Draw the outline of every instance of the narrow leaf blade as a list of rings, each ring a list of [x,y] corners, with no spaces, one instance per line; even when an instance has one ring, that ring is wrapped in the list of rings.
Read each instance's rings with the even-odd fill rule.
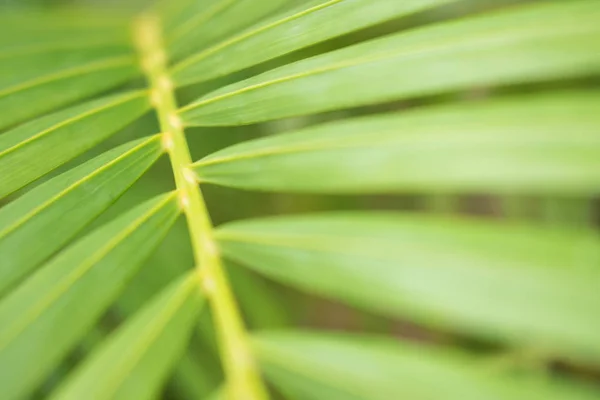
[[[52,8],[47,8],[42,11],[23,10],[13,11],[4,9],[0,18],[0,59],[3,63],[13,57],[54,51],[60,49],[90,49],[98,46],[115,45],[124,45],[131,50],[129,28],[127,19],[114,13],[95,12],[91,13],[69,7],[59,11]],[[2,69],[7,65],[3,64]]]
[[[185,349],[197,316],[202,305],[196,273],[189,273],[166,288],[105,342],[67,381],[51,399],[77,400],[91,396],[98,400],[133,399],[143,400],[155,398],[172,368]]]
[[[346,1],[342,0],[313,0],[278,15],[254,26],[241,33],[193,55],[179,63],[173,69],[173,78],[177,84],[182,85],[196,83],[223,76],[314,44],[386,21],[437,6],[449,3],[456,0],[413,0],[409,1],[381,0],[374,4],[371,0]]]
[[[196,3],[187,8],[184,21],[174,26],[172,30],[167,27],[167,39],[169,43],[169,50],[174,58],[178,59],[209,45],[260,20],[291,0],[262,0],[258,3],[254,0],[214,0],[208,6],[204,3]]]
[[[330,213],[251,220],[226,224],[217,231],[224,255],[271,278],[311,292],[321,294],[388,315],[410,318],[420,323],[523,346],[540,348],[547,352],[596,362],[600,361],[600,343],[597,339],[600,323],[597,312],[600,302],[598,261],[600,257],[600,237],[594,232],[565,232],[513,224],[384,212],[357,212],[353,213]]]
[[[195,163],[194,168],[201,181],[240,188],[274,191],[324,193],[367,193],[439,191],[489,193],[517,192],[541,194],[594,194],[600,191],[600,94],[590,91],[512,97],[473,104],[446,105],[387,115],[336,122],[280,135],[245,142],[217,152]]]
[[[180,212],[174,192],[148,201],[80,240],[51,260],[3,300],[0,305],[0,382],[5,398],[20,398],[30,394],[46,375],[51,371],[103,313],[136,272],[140,265],[166,233]]]
[[[3,112],[0,116],[0,129],[4,129],[60,107],[94,94],[107,90],[125,82],[139,73],[133,56],[124,56],[110,57],[92,61],[39,76],[0,90],[0,108]]]
[[[211,126],[241,125],[301,115],[484,86],[493,86],[567,78],[596,73],[600,67],[600,52],[596,51],[600,35],[600,26],[596,23],[600,15],[600,2],[587,0],[577,0],[568,2],[554,2],[516,7],[505,11],[485,14],[466,19],[432,25],[363,43],[281,67],[252,78],[225,87],[204,96],[179,110],[186,125]]]
[[[42,262],[70,241],[75,234],[101,213],[137,180],[159,157],[162,153],[159,137],[155,136],[122,145],[48,181],[0,209],[0,289],[0,297]]]
[[[44,76],[58,73],[62,70],[76,68],[89,63],[100,61],[107,58],[125,56],[132,53],[128,46],[103,46],[97,47],[89,45],[83,49],[60,48],[58,49],[52,49],[42,52],[36,52],[26,53],[19,56],[5,57],[5,53],[0,52],[0,60],[2,63],[2,75],[0,75],[0,92],[11,90],[11,88],[20,86]]]
[[[599,394],[588,387],[571,382],[551,381],[532,371],[520,371],[519,375],[508,369],[494,368],[491,360],[479,359],[459,351],[403,343],[389,338],[330,333],[282,331],[278,332],[264,332],[254,338],[255,347],[266,374],[275,385],[296,396],[289,398],[307,400],[349,400],[430,399],[466,400],[484,399],[489,400],[594,400]]]
[[[80,105],[43,117],[20,126],[0,136],[0,199],[40,177],[87,150],[138,118],[151,108],[145,92],[130,92],[122,94],[110,96]]]

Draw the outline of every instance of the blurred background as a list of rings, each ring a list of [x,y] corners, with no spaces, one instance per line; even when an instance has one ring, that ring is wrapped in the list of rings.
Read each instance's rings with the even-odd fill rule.
[[[458,196],[452,193],[369,196],[323,196],[259,193],[208,186],[203,188],[214,224],[251,217],[328,210],[385,209],[459,215],[476,215],[482,218],[528,221],[540,225],[598,229],[600,225],[600,203],[597,198],[546,198],[518,195],[495,196],[488,193],[476,193]],[[247,323],[253,329],[275,328],[289,325],[315,327],[320,329],[385,333],[425,343],[444,343],[462,346],[494,357],[503,353],[498,343],[479,342],[442,331],[425,329],[409,321],[389,319],[278,285],[234,264],[227,264],[230,278]],[[89,349],[133,313],[148,299],[184,271],[193,267],[193,259],[185,221],[181,219],[149,260],[116,305],[104,317],[100,325],[80,346],[36,395],[41,398],[88,353]],[[385,111],[400,110],[456,98],[475,102],[500,93],[538,90],[548,86],[588,87],[600,85],[597,78],[546,84],[523,85],[500,89],[481,87],[470,91],[423,99],[390,103],[243,127],[188,129],[187,134],[194,160],[235,143],[331,120]],[[397,20],[317,45],[228,77],[197,86],[185,88],[178,93],[183,103],[222,85],[292,61],[339,48],[364,40],[415,26],[519,3],[535,2],[531,0],[473,0],[435,9]],[[174,399],[190,398],[187,393],[208,393],[218,386],[222,378],[208,312],[205,308],[201,324],[195,333],[188,352],[178,367],[163,398]],[[164,157],[150,171],[89,229],[102,224],[142,200],[173,189],[174,185],[168,159]],[[123,13],[134,13],[148,4],[147,0],[0,0],[0,13],[11,8],[45,8],[71,4],[93,5]],[[147,115],[93,150],[55,172],[57,174],[121,143],[159,131],[154,115]],[[556,360],[549,360],[547,367],[594,380],[600,378],[600,372],[576,365],[567,365]]]

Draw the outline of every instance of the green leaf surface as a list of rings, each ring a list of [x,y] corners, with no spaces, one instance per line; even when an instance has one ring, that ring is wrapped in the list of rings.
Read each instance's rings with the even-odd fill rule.
[[[0,305],[0,384],[4,398],[8,399],[23,398],[32,392],[93,325],[114,300],[168,230],[180,212],[175,192],[150,200],[88,235],[52,259],[21,285],[4,298]]]
[[[127,288],[120,296],[118,301],[113,308],[124,320],[138,311],[155,295],[162,290],[169,284],[188,271],[190,265],[194,265],[193,256],[190,249],[189,236],[186,223],[183,219],[179,219],[173,226],[157,248],[144,264],[144,268],[138,273]],[[131,196],[133,191],[137,190],[145,183],[143,180],[129,191],[125,196]],[[134,205],[140,203],[144,197],[142,193],[135,195]],[[145,176],[146,182],[151,181],[152,176]]]
[[[194,355],[189,351],[183,355],[179,363],[174,369],[172,387],[185,399],[205,399],[210,395],[219,382],[213,377],[214,371],[218,369],[215,365],[206,361],[205,353],[198,353],[194,347]]]
[[[203,303],[200,296],[197,273],[192,272],[179,279],[160,293],[155,298],[114,334],[80,367],[73,374],[51,399],[66,399],[80,400],[91,396],[96,400],[134,399],[139,400],[154,399],[163,385],[171,370],[185,349],[197,316]]]
[[[161,16],[164,33],[166,39],[170,44],[177,41],[191,41],[189,35],[195,35],[198,29],[203,29],[204,24],[210,21],[221,13],[234,5],[239,0],[209,0],[201,3],[195,0],[161,0],[155,5],[157,14]],[[228,30],[228,27],[219,27],[219,29]],[[173,51],[172,46],[169,46],[169,52]],[[186,46],[190,46],[189,42]],[[198,38],[202,41],[204,39]]]
[[[197,4],[196,0],[158,0],[154,2],[152,10],[155,14],[160,16],[163,31],[167,34],[184,22],[186,18],[190,17],[189,10],[195,3]],[[207,1],[203,3],[205,9],[207,5]],[[213,3],[216,1],[210,0],[209,3]]]
[[[260,333],[254,337],[255,348],[266,375],[276,386],[295,396],[289,398],[301,400],[375,400],[405,399],[458,400],[595,400],[599,393],[586,386],[571,382],[549,381],[540,374],[530,371],[517,374],[507,368],[502,369],[487,360],[478,359],[465,353],[442,348],[420,346],[382,337],[310,332],[281,331]]]
[[[50,10],[39,13],[16,13],[4,12],[0,19],[0,60],[4,63],[15,57],[70,49],[75,50],[81,50],[113,45],[118,45],[130,48],[130,35],[128,22],[122,18],[112,15],[108,16],[86,15],[76,12],[72,12],[59,14]],[[5,65],[0,68],[4,69]]]
[[[580,76],[598,72],[600,68],[600,54],[597,50],[597,44],[600,40],[600,1],[576,0],[567,2],[554,2],[523,6],[454,21],[441,23],[373,40],[278,68],[249,79],[219,89],[182,108],[180,112],[186,125],[215,126],[247,124],[292,116],[302,115],[438,93],[488,86],[504,85]]]
[[[112,88],[127,81],[139,73],[133,56],[118,56],[93,61],[40,76],[0,90],[0,130],[14,125],[73,102]]]
[[[195,2],[192,6],[187,8],[185,21],[175,26],[172,30],[167,29],[168,48],[173,57],[177,59],[210,45],[223,38],[249,26],[267,16],[291,0],[241,0],[215,0],[207,4],[203,2]]]
[[[387,212],[339,212],[241,221],[224,225],[216,232],[224,255],[273,279],[313,293],[324,295],[388,315],[411,319],[420,323],[532,348],[544,352],[600,362],[600,319],[596,317],[600,304],[599,278],[600,236],[594,232],[563,231],[490,221]]]
[[[207,400],[227,400],[226,392],[226,388],[227,387],[223,386],[216,390],[208,396]]]
[[[0,198],[5,196],[24,186],[84,152],[138,118],[151,108],[145,92],[129,92],[124,94],[113,95],[72,107],[35,120],[0,135]]]
[[[30,191],[23,196],[0,209],[0,289],[0,297],[16,283],[26,276],[38,265],[66,244],[84,227],[112,203],[138,179],[159,157],[162,153],[159,136],[155,136],[128,143],[107,152],[73,169],[58,176]]]
[[[95,35],[82,35],[78,33],[67,32],[62,35],[54,35],[54,37],[46,37],[43,42],[32,41],[12,43],[9,45],[0,45],[0,61],[4,64],[0,67],[3,71],[9,65],[14,65],[17,59],[38,57],[41,63],[49,59],[54,53],[63,52],[77,52],[87,50],[100,49],[110,49],[122,51],[129,50],[131,54],[130,46],[128,42],[128,36],[119,34],[114,34],[114,30],[107,32],[102,32]],[[22,63],[28,67],[32,67],[35,65]]]
[[[1,69],[4,70],[7,62],[11,61],[13,57],[53,52],[59,50],[82,50],[106,46],[121,46],[129,48],[130,36],[128,26],[124,21],[116,19],[112,15],[110,20],[106,19],[100,21],[88,15],[83,16],[72,13],[60,16],[56,15],[32,15],[19,13],[7,16],[0,16],[0,59],[2,63]],[[53,14],[47,10],[44,14]]]
[[[6,33],[18,33],[18,36],[12,37],[0,36],[0,41],[2,45],[13,43],[19,40],[43,40],[44,36],[39,33],[51,34],[58,32],[67,32],[81,34],[88,32],[97,32],[108,33],[120,29],[124,35],[128,22],[127,15],[105,7],[92,9],[88,6],[79,6],[73,5],[69,7],[43,7],[3,8],[0,18],[0,29]]]
[[[252,271],[235,265],[226,265],[226,271],[231,287],[237,298],[249,329],[272,329],[290,325],[293,323],[284,302],[279,301],[280,292],[274,290],[273,286],[268,284],[262,276],[258,275]]]
[[[201,181],[247,189],[294,192],[339,193],[368,193],[417,191],[490,192],[570,194],[594,194],[600,192],[600,93],[592,91],[510,97],[478,103],[467,103],[429,107],[401,113],[354,119],[317,126],[298,131],[245,142],[214,153],[194,164],[195,170]]]
[[[389,20],[404,16],[436,6],[449,3],[456,0],[412,0],[408,1],[388,0],[380,0],[375,3],[371,0],[314,0],[303,3],[300,7],[287,10],[228,39],[206,49],[184,60],[175,66],[172,73],[175,82],[180,85],[196,83],[229,74],[308,46]]]
[[[0,60],[1,64],[0,69],[0,92],[27,85],[29,82],[38,80],[45,76],[54,75],[58,74],[62,71],[76,69],[91,63],[100,62],[108,58],[113,58],[129,56],[133,55],[131,47],[123,45],[109,45],[105,46],[89,46],[83,49],[63,48],[54,49],[42,52],[36,52],[32,51],[18,56],[8,57],[3,57],[0,49]]]

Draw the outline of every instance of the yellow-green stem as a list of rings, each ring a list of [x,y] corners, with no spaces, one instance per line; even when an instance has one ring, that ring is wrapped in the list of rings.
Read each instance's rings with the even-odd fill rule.
[[[139,17],[135,22],[133,29],[135,42],[140,58],[142,67],[150,86],[151,101],[158,115],[162,133],[162,144],[169,155],[179,195],[180,204],[186,217],[199,277],[199,282],[211,305],[218,335],[221,355],[226,375],[229,398],[237,400],[264,400],[268,397],[253,358],[244,326],[235,300],[223,269],[217,245],[214,240],[212,223],[201,192],[193,173],[189,168],[192,162],[182,123],[177,114],[177,106],[172,81],[167,71],[167,55],[164,48],[161,25],[158,16],[148,14]]]

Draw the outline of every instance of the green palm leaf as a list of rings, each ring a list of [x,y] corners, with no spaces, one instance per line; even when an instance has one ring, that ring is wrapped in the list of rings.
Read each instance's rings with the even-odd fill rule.
[[[67,243],[83,227],[103,211],[120,195],[126,190],[155,162],[162,153],[158,136],[126,144],[103,154],[41,185],[0,210],[0,295],[25,276],[39,264]],[[45,238],[42,242],[37,238]]]
[[[111,45],[130,46],[129,34],[127,25],[128,21],[118,14],[95,11],[73,10],[66,9],[60,10],[47,9],[43,11],[27,11],[12,12],[3,10],[0,20],[0,25],[3,35],[0,36],[0,58],[4,63],[14,57],[50,52],[62,49],[83,49]]]
[[[145,11],[123,0],[115,9],[95,0],[61,2],[61,7],[32,0],[0,5],[0,387],[3,399],[202,399],[263,400],[324,399],[590,400],[598,397],[598,387],[585,384],[598,374],[600,351],[598,332],[600,239],[595,218],[600,177],[599,95],[596,87],[600,68],[600,1],[430,0],[149,0]],[[351,331],[352,335],[325,333],[322,329]],[[188,134],[190,126],[215,127]],[[204,192],[206,182],[225,187]],[[278,327],[282,332],[255,332]]]
[[[207,400],[225,400],[226,398],[226,388],[220,388],[216,390],[215,390],[208,398]]]
[[[149,110],[150,105],[144,92],[132,92],[111,96],[89,102],[37,119],[3,134],[0,137],[0,198],[22,187],[87,150],[136,119]]]
[[[3,328],[0,334],[0,383],[7,398],[20,398],[30,393],[35,386],[74,345],[102,314],[115,298],[151,251],[153,246],[162,238],[179,213],[175,195],[169,194],[147,202],[79,241],[53,259],[0,302],[0,324]]]
[[[486,362],[456,351],[406,344],[387,338],[354,336],[346,334],[331,334],[308,332],[283,332],[262,333],[255,338],[255,345],[268,377],[279,387],[292,395],[291,399],[330,400],[384,400],[404,398],[419,399],[423,398],[511,400],[576,400],[592,399],[596,397],[592,391],[565,383],[549,382],[539,375],[529,373],[513,374],[492,364],[492,359]]]
[[[330,193],[354,193],[424,191],[430,190],[485,192],[573,193],[577,194],[596,193],[600,188],[600,96],[595,92],[576,92],[537,96],[522,96],[483,103],[450,105],[420,109],[416,111],[343,121],[310,128],[300,131],[242,143],[212,154],[193,165],[200,181],[242,188],[279,191]]]
[[[322,294],[389,315],[409,318],[431,325],[510,342],[526,347],[540,347],[545,351],[600,362],[600,346],[597,337],[600,322],[594,317],[600,304],[600,293],[597,289],[599,271],[594,266],[600,256],[600,239],[596,233],[570,233],[516,225],[447,219],[397,213],[356,213],[306,215],[241,221],[225,225],[217,231],[225,255],[269,277],[311,292]]]
[[[192,272],[171,285],[161,293],[120,330],[111,336],[83,367],[51,399],[81,399],[93,392],[96,399],[153,399],[164,381],[171,367],[184,350],[186,342],[202,304],[196,283],[197,277]]]
[[[456,0],[425,0],[405,1],[387,0],[379,1],[376,7],[367,7],[370,0],[356,1],[332,0],[314,0],[280,14],[214,46],[200,52],[175,65],[172,74],[177,84],[197,83],[234,72],[331,38],[355,31],[395,18],[408,15],[429,8],[451,2]],[[334,24],[330,23],[334,18],[343,19],[345,24]],[[225,63],[221,62],[231,58],[234,62]]]
[[[167,38],[172,55],[176,58],[188,55],[237,30],[242,29],[268,15],[283,5],[290,2],[290,0],[262,0],[258,3],[253,0],[215,0],[208,5],[201,3],[195,3],[186,9],[184,13],[184,20],[177,23],[171,31],[167,29]]]
[[[600,5],[597,1],[578,0],[565,3],[547,3],[440,24],[373,40],[278,68],[247,80],[230,85],[204,96],[181,109],[181,115],[187,125],[211,126],[247,124],[275,119],[464,89],[485,85],[501,85],[579,76],[597,71],[600,66],[600,53],[595,50],[600,37],[600,28],[597,21],[600,16]]]
[[[40,79],[40,77],[57,74],[64,70],[79,68],[91,62],[98,62],[110,58],[120,57],[131,55],[131,49],[125,45],[117,46],[102,46],[80,49],[67,48],[59,49],[53,49],[42,53],[34,52],[32,48],[30,54],[23,54],[19,56],[5,57],[2,58],[2,69],[3,73],[0,77],[0,90],[13,90],[18,87],[27,85],[31,82]],[[47,49],[46,45],[42,48]]]
[[[2,129],[49,111],[59,106],[111,88],[132,78],[136,72],[133,58],[129,56],[120,56],[92,62],[79,66],[65,69],[0,90],[0,108],[4,111],[0,120],[0,129]]]

